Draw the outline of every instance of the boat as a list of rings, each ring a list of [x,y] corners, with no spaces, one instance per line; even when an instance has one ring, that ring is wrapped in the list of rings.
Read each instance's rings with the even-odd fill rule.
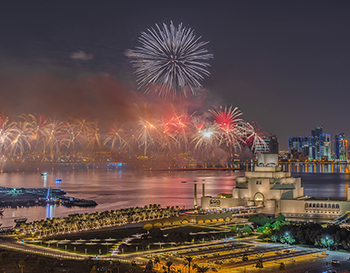
[[[187,183],[187,181],[181,181],[181,183]]]
[[[42,173],[39,175],[43,176],[47,176],[47,175],[46,171],[45,173]]]

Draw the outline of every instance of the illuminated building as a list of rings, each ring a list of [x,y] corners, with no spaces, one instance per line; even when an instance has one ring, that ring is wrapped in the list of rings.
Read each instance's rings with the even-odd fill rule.
[[[345,138],[345,134],[343,133],[342,133],[335,135],[334,146],[334,148],[335,158],[341,160],[347,160],[347,141]]]
[[[288,149],[290,153],[294,148],[297,152],[301,152],[303,151],[303,147],[308,144],[308,137],[289,137],[288,140]]]
[[[346,220],[350,219],[350,188],[347,189],[347,196],[344,198],[329,198],[305,196],[300,177],[292,177],[290,172],[281,171],[281,167],[279,167],[278,158],[278,154],[260,154],[258,157],[258,164],[252,172],[246,172],[244,177],[237,177],[235,186],[232,190],[232,195],[219,194],[217,197],[206,196],[202,196],[201,201],[201,206],[204,211],[215,211],[220,210],[224,212],[228,210],[231,211],[238,207],[245,207],[247,210],[259,208],[259,212],[276,216],[281,214],[292,220],[302,220],[321,219],[324,221],[332,221],[337,224]]]
[[[318,126],[313,130],[311,132],[311,136],[307,137],[288,137],[288,149],[290,153],[293,151],[303,154],[303,156],[307,156],[310,160],[315,159],[323,159],[327,160],[327,159],[331,158],[331,138],[330,134],[324,134],[322,126]]]

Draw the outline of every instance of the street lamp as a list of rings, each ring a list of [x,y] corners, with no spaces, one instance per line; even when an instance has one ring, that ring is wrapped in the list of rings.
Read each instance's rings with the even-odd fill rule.
[[[285,233],[286,240],[285,244],[287,244],[288,241],[287,240],[288,235],[289,237],[289,232],[287,230]]]
[[[327,249],[328,251],[329,246],[328,242],[329,238],[327,235],[326,237],[325,240],[326,238],[326,243]]]

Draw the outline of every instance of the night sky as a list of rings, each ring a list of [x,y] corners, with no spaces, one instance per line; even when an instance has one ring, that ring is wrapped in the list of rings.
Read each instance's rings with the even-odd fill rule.
[[[197,36],[202,36],[202,40],[211,42],[207,47],[214,56],[211,61],[210,76],[203,82],[206,92],[202,97],[189,99],[188,103],[196,102],[195,110],[221,104],[237,106],[241,109],[246,120],[258,122],[266,132],[276,134],[279,140],[281,149],[286,149],[288,136],[307,136],[316,125],[323,125],[325,133],[330,133],[334,140],[334,134],[344,132],[350,138],[349,117],[350,63],[349,59],[350,41],[350,1],[344,1],[174,1],[63,1],[1,1],[0,22],[0,110],[11,117],[26,112],[44,112],[50,116],[62,117],[71,116],[96,118],[108,121],[129,115],[128,111],[133,102],[147,101],[155,105],[162,104],[162,99],[146,95],[136,89],[134,70],[124,52],[137,46],[139,34],[157,23],[181,23],[194,29]]]

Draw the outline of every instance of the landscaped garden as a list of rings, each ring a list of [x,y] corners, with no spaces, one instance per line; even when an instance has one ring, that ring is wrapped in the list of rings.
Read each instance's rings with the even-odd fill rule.
[[[39,246],[71,252],[79,254],[94,255],[102,255],[111,254],[114,249],[119,245],[119,254],[141,251],[144,251],[170,247],[187,243],[197,243],[210,240],[223,238],[234,235],[233,233],[207,227],[187,226],[173,227],[162,229],[155,227],[148,230],[140,228],[119,228],[109,229],[79,233],[75,233],[53,236],[49,238],[29,240],[25,242]]]

